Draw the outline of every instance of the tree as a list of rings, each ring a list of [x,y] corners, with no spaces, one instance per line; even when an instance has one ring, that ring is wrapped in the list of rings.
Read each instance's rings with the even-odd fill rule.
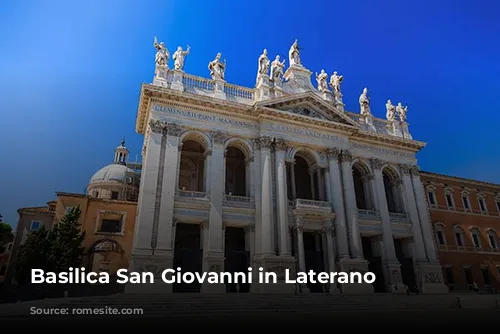
[[[79,267],[82,262],[84,251],[82,244],[85,238],[85,232],[81,230],[81,226],[79,222],[81,211],[79,207],[75,207],[64,216],[59,223],[54,225],[53,229],[50,231],[43,227],[30,233],[25,241],[19,249],[13,269],[16,281],[21,285],[28,282],[32,269],[41,269],[47,272],[59,272],[68,271],[69,267]]]
[[[51,264],[53,271],[57,272],[68,271],[68,267],[79,267],[82,263],[84,252],[84,248],[82,244],[85,238],[85,231],[82,231],[80,221],[81,211],[79,207],[74,207],[63,217],[59,223],[54,226],[52,233],[53,235],[49,261]]]
[[[12,227],[8,224],[1,221],[1,218],[0,220],[0,253],[1,253],[5,250],[5,246],[11,242],[12,242],[13,238]]]
[[[21,285],[28,282],[31,273],[31,269],[41,269],[45,271],[51,268],[49,261],[51,250],[51,232],[42,226],[41,228],[30,233],[24,243],[20,247],[16,257],[16,261],[13,263],[14,279]]]

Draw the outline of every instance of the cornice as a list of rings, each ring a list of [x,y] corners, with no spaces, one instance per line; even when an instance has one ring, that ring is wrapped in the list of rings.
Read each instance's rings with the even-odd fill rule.
[[[232,117],[236,115],[254,121],[258,119],[285,120],[302,125],[307,124],[314,126],[316,130],[334,129],[344,135],[348,136],[350,140],[383,147],[408,151],[415,153],[426,146],[424,142],[361,130],[358,124],[347,116],[339,112],[311,92],[285,96],[280,98],[258,102],[249,105],[186,92],[180,92],[163,87],[150,84],[142,84],[139,104],[136,121],[136,133],[145,134],[147,120],[149,116],[151,102],[182,106],[195,110],[211,112]],[[306,116],[291,113],[267,107],[266,103],[272,106],[283,103],[297,103],[301,98],[310,103],[313,102],[324,108],[328,108],[338,116],[342,117],[349,124],[345,124],[334,121],[318,119]]]
[[[463,186],[469,189],[473,189],[477,191],[479,187],[481,191],[486,192],[495,193],[500,193],[500,184],[496,184],[487,182],[452,176],[422,171],[420,173],[422,181],[431,181],[442,183],[450,183],[459,184],[456,186]]]

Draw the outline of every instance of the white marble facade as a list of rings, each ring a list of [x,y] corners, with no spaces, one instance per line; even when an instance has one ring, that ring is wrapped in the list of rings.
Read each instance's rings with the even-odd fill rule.
[[[200,271],[227,271],[227,229],[239,228],[245,236],[245,248],[250,266],[276,272],[280,278],[284,268],[303,271],[311,267],[328,271],[368,271],[378,267],[378,291],[404,292],[403,281],[412,275],[415,283],[425,293],[446,292],[432,234],[428,210],[415,155],[425,144],[412,139],[406,121],[380,119],[370,115],[345,111],[339,90],[317,89],[311,84],[311,71],[296,61],[283,75],[262,73],[260,65],[255,88],[239,87],[219,78],[209,79],[188,74],[178,69],[169,69],[168,64],[157,64],[153,83],[142,86],[135,130],[144,135],[143,162],[131,270],[159,272],[174,265],[179,224],[199,227]],[[330,292],[373,293],[376,287],[362,284],[336,285],[320,288]],[[294,284],[252,285],[249,292],[294,292]],[[224,292],[227,287],[207,284],[200,287],[200,292]],[[160,283],[152,288],[157,292],[172,292],[172,285]],[[127,292],[144,291],[144,287],[128,285]],[[313,259],[315,253],[323,255]]]

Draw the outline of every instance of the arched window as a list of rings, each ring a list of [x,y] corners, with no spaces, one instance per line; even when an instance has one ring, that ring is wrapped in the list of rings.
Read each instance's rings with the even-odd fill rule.
[[[359,161],[354,163],[352,167],[354,187],[357,207],[359,209],[366,209],[370,210],[375,208],[373,204],[371,193],[371,187],[370,182],[371,176],[370,171],[366,165]]]
[[[465,245],[464,240],[464,232],[462,228],[458,225],[455,225],[454,228],[454,233],[457,246],[463,246]]]
[[[430,207],[438,207],[438,204],[436,194],[436,187],[432,185],[427,185],[429,186],[426,186],[427,199]]]
[[[488,212],[486,200],[486,195],[485,195],[482,193],[478,193],[477,198],[478,196],[478,202],[480,210],[482,214],[487,214]]]
[[[446,245],[446,239],[444,231],[444,225],[441,223],[436,223],[435,225],[435,229],[436,239],[439,245]]]
[[[206,164],[206,155],[207,151],[205,147],[206,143],[193,133],[185,138],[182,143],[181,154],[181,158],[179,166],[180,167],[178,181],[178,187],[180,190],[200,192],[205,192],[207,187],[205,178]]]
[[[384,187],[387,204],[389,212],[396,213],[404,213],[404,207],[401,194],[401,183],[397,173],[390,168],[384,168],[382,172],[383,176]]]
[[[488,240],[491,248],[496,249],[498,249],[498,241],[497,236],[495,231],[491,229],[489,229],[488,232]]]
[[[465,211],[471,211],[470,195],[469,192],[464,190],[464,191],[461,192],[462,204]]]
[[[475,228],[471,228],[470,230],[472,242],[473,242],[474,247],[480,248],[481,246],[481,240],[480,233],[479,229]]]
[[[448,209],[453,210],[456,208],[454,200],[454,193],[452,188],[445,188],[444,193],[445,191],[445,198],[446,204]]]

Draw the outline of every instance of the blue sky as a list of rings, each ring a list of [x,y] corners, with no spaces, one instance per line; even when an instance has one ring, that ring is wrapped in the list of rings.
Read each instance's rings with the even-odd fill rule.
[[[358,111],[358,97],[363,87],[369,87],[372,111],[376,116],[385,117],[385,100],[401,101],[409,106],[408,118],[413,136],[429,144],[417,157],[424,170],[500,183],[499,126],[500,59],[498,37],[500,33],[500,3],[496,1],[425,0],[415,1],[386,0],[314,1],[156,1],[152,0],[134,1],[94,0],[78,1],[2,1],[0,12],[0,212],[9,223],[16,224],[18,207],[43,205],[54,197],[54,191],[83,192],[91,175],[113,159],[113,150],[125,135],[132,159],[141,152],[142,138],[134,130],[140,86],[144,82],[151,82],[154,69],[153,36],[158,36],[171,51],[179,45],[192,47],[184,68],[188,73],[208,77],[207,63],[220,51],[227,60],[226,79],[232,83],[248,86],[254,85],[257,59],[264,47],[271,56],[278,54],[285,56],[291,43],[297,37],[303,49],[301,55],[304,65],[314,71],[338,72],[344,75],[343,92],[347,110]]]

